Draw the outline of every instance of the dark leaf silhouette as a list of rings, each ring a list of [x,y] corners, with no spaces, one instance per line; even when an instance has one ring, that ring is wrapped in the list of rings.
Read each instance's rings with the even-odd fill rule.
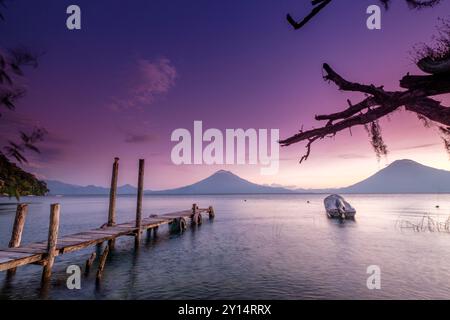
[[[301,28],[311,20],[330,4],[334,0],[311,0],[311,4],[313,8],[309,14],[305,16],[302,20],[298,22],[289,14],[287,14],[287,20],[296,30]],[[439,4],[443,0],[405,0],[409,7],[413,9],[420,9],[429,8]],[[388,9],[390,5],[393,1],[391,0],[379,0],[384,7]]]
[[[20,131],[20,142],[9,141],[7,145],[0,149],[0,195],[5,195],[14,196],[18,199],[22,195],[43,195],[48,192],[45,182],[40,181],[33,175],[24,171],[15,164],[10,161],[15,160],[18,164],[28,163],[24,152],[31,151],[39,154],[40,151],[36,144],[42,141],[47,132],[44,129],[36,128],[29,134]],[[23,46],[8,50],[0,49],[0,106],[10,111],[15,110],[17,100],[24,96],[25,92],[23,88],[17,84],[17,80],[24,75],[22,67],[37,67],[37,57],[39,56]],[[0,9],[5,7],[5,0],[0,0]],[[0,11],[0,20],[4,20],[4,17]]]

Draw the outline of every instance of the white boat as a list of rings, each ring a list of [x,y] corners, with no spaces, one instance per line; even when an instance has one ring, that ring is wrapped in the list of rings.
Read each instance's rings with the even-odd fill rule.
[[[354,219],[356,211],[342,196],[336,194],[332,194],[324,199],[324,203],[325,209],[329,218]]]

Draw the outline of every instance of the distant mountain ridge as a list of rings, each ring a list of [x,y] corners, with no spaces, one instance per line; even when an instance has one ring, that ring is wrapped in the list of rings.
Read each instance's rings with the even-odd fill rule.
[[[70,184],[64,183],[59,181],[51,180],[47,180],[46,183],[51,195],[105,195],[109,194],[109,188],[91,185],[85,186],[81,186]],[[126,185],[118,187],[118,194],[124,195],[129,194],[134,194],[138,191],[136,188],[130,185]]]
[[[154,194],[244,194],[242,193],[251,194],[283,193],[294,193],[294,191],[284,188],[259,185],[243,179],[229,171],[220,170],[212,175],[196,183],[183,187],[169,190],[157,191],[153,191]]]
[[[370,177],[360,182],[345,188],[339,189],[339,192],[346,193],[450,193],[450,172],[426,166],[411,160],[405,159],[395,161],[385,168],[379,171]]]
[[[411,160],[398,160],[364,180],[348,187],[333,189],[293,189],[255,184],[236,175],[229,171],[221,170],[202,180],[190,185],[173,189],[158,191],[147,190],[144,194],[190,195],[199,194],[284,194],[307,193],[450,193],[450,172],[426,166]],[[94,186],[80,186],[68,184],[50,179],[47,183],[51,195],[109,195],[109,188]],[[118,187],[118,194],[123,195],[136,194],[137,190],[134,186],[126,185]]]

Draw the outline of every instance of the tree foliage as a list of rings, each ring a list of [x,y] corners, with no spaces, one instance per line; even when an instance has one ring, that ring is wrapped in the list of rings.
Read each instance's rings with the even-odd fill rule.
[[[19,131],[19,137],[16,142],[11,140],[5,141],[6,145],[0,146],[0,195],[4,195],[13,196],[17,198],[22,195],[43,195],[48,191],[44,182],[40,181],[33,175],[24,171],[11,161],[13,160],[20,164],[28,163],[25,153],[28,151],[39,153],[40,151],[36,144],[43,139],[46,133],[45,129],[39,128],[32,128],[30,133],[23,131]],[[26,48],[22,47],[11,49],[0,49],[0,122],[4,112],[10,112],[15,110],[17,101],[25,95],[25,89],[19,83],[19,79],[24,76],[23,67],[29,66],[33,67],[37,67],[37,55]],[[5,2],[0,0],[0,8],[4,8]],[[5,19],[0,10],[0,21]]]
[[[0,195],[15,196],[18,200],[20,196],[33,195],[45,195],[48,191],[46,184],[38,179],[33,175],[23,170],[13,163],[7,158],[2,154],[0,154]]]

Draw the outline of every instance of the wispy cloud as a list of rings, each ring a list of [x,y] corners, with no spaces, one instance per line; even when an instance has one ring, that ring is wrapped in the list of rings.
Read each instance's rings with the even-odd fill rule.
[[[177,77],[177,71],[168,58],[161,58],[153,61],[142,59],[137,60],[135,72],[136,83],[129,91],[126,97],[114,97],[110,108],[117,111],[127,110],[133,108],[142,108],[152,104],[157,97],[167,93],[175,85],[175,81]]]
[[[350,153],[347,154],[341,154],[337,156],[339,158],[348,160],[353,159],[365,159],[369,157],[366,155]]]
[[[37,143],[36,146],[40,151],[40,153],[36,153],[31,151],[26,152],[25,156],[28,162],[23,164],[24,168],[32,170],[46,168],[57,162],[63,161],[66,155],[66,148],[72,144],[70,140],[65,138],[60,134],[52,131],[48,131],[44,136],[44,140]],[[17,111],[10,111],[8,112],[4,112],[0,120],[0,149],[9,144],[9,141],[20,142],[20,131],[30,133],[34,128],[42,127],[41,123]]]
[[[28,162],[23,164],[24,168],[33,172],[37,174],[40,174],[39,170],[52,168],[51,167],[58,163],[62,163],[67,160],[68,156],[68,150],[73,144],[72,140],[68,139],[57,133],[52,131],[48,131],[46,135],[44,136],[44,140],[38,143],[37,146],[40,152],[39,153],[29,152],[26,155]],[[32,171],[34,170],[37,172]]]
[[[405,147],[397,148],[394,150],[411,150],[427,148],[432,147],[437,145],[441,145],[438,143],[430,143],[426,144],[422,144],[407,146]]]
[[[157,139],[157,136],[149,134],[127,134],[124,141],[127,143],[137,144],[138,143],[144,143],[154,141]]]
[[[286,185],[274,183],[270,184],[262,184],[265,186],[277,188],[282,188],[294,190],[294,189],[298,189],[299,187],[296,185]]]

